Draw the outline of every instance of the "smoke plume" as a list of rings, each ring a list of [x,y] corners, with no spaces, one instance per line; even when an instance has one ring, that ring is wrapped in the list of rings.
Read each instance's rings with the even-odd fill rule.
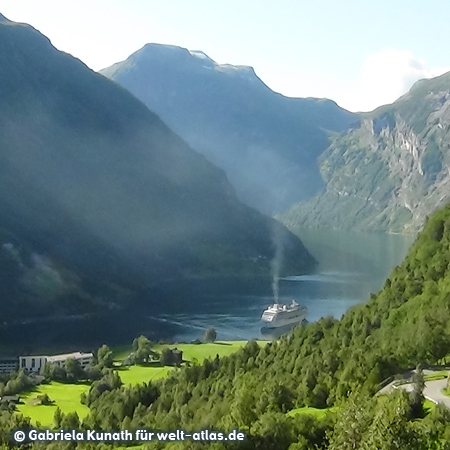
[[[279,297],[279,285],[280,273],[282,265],[283,251],[283,244],[282,227],[275,225],[273,234],[274,256],[271,262],[272,282],[272,289],[275,303],[278,303]]]

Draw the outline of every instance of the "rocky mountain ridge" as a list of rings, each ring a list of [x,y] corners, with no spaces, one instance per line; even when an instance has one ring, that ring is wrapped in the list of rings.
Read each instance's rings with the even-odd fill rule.
[[[428,215],[449,201],[450,175],[449,169],[450,157],[450,72],[430,80],[421,80],[404,96],[391,105],[384,106],[364,115],[359,126],[343,134],[336,136],[331,145],[319,158],[320,171],[327,188],[309,201],[296,205],[282,217],[283,222],[294,228],[299,225],[350,228],[356,229],[414,233],[422,227]]]
[[[193,147],[226,172],[240,199],[249,205],[269,214],[282,211],[297,201],[307,199],[316,193],[323,185],[317,166],[317,158],[328,146],[330,132],[344,130],[352,123],[358,120],[358,116],[342,109],[331,100],[308,98],[289,98],[274,92],[259,78],[251,67],[217,63],[201,51],[191,51],[179,47],[157,44],[148,44],[125,60],[99,72],[125,87],[154,111],[176,132]]]

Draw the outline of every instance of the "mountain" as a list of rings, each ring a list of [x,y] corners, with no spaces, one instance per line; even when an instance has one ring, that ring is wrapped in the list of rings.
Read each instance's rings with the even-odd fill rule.
[[[274,252],[273,236],[280,235],[285,245],[284,272],[297,273],[311,270],[316,263],[298,239],[277,222],[240,203],[224,173],[191,148],[142,103],[124,89],[89,69],[80,61],[55,49],[47,38],[28,25],[11,22],[2,17],[0,23],[0,286],[3,320],[36,315],[77,314],[127,304],[137,292],[162,280],[213,275],[268,275]]]
[[[91,387],[89,428],[101,423],[104,430],[129,428],[161,429],[178,427],[194,430],[207,429],[227,432],[238,429],[246,433],[245,448],[262,450],[317,449],[422,449],[445,448],[440,444],[448,442],[448,424],[449,410],[442,404],[429,413],[424,409],[420,378],[415,375],[414,394],[397,388],[390,395],[374,396],[383,381],[401,380],[395,376],[420,365],[446,364],[450,347],[450,205],[432,215],[402,264],[394,269],[380,293],[371,295],[369,302],[352,307],[341,319],[323,318],[314,323],[295,328],[290,335],[262,345],[252,341],[235,353],[227,357],[204,360],[203,364],[171,371],[167,378],[131,392],[129,387],[114,388],[105,396]],[[217,449],[235,449],[237,445],[225,443]],[[113,405],[125,405],[121,415]],[[179,448],[202,448],[195,446],[189,445]]]
[[[450,72],[436,78],[418,81],[408,93],[391,105],[381,107],[363,117],[360,125],[338,136],[320,158],[320,169],[326,188],[312,199],[294,206],[282,218],[282,222],[293,228],[300,225],[389,231],[394,232],[416,232],[424,223],[426,216],[449,201],[450,183],[449,165],[450,161]]]
[[[329,145],[329,131],[343,131],[359,117],[342,109],[331,100],[310,98],[302,99],[285,97],[272,91],[260,80],[251,67],[218,64],[202,52],[166,45],[148,44],[125,60],[99,72],[122,85],[154,111],[176,132],[193,147],[226,172],[240,199],[249,205],[269,214],[285,210],[294,203],[308,198],[315,194],[323,185],[317,166],[317,158]]]

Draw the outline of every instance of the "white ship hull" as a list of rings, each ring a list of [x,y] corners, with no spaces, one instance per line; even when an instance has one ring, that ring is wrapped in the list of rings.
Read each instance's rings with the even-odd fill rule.
[[[264,328],[269,329],[274,329],[296,324],[301,323],[306,319],[307,310],[306,307],[298,305],[294,300],[291,305],[278,304],[270,305],[263,313],[261,319]]]
[[[306,318],[306,314],[302,316],[295,318],[279,320],[277,320],[274,322],[270,322],[262,321],[263,324],[265,328],[269,329],[273,329],[295,324],[300,323]]]

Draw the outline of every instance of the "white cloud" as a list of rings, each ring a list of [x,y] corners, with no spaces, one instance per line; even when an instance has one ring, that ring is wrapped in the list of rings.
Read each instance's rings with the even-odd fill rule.
[[[449,68],[434,68],[430,67],[422,60],[415,57],[411,52],[403,50],[388,49],[369,56],[365,61],[362,72],[354,88],[349,89],[346,94],[337,100],[344,107],[353,111],[370,111],[381,105],[393,102],[408,91],[414,83],[420,79],[435,77],[449,70]]]
[[[327,73],[310,67],[297,67],[281,63],[266,62],[262,61],[255,65],[257,74],[274,90],[288,96],[297,97],[310,97],[328,98],[335,101],[342,107],[355,112],[370,111],[382,105],[392,103],[409,90],[415,82],[420,79],[434,77],[450,71],[450,67],[432,67],[422,60],[414,56],[411,51],[392,49],[387,49],[367,57],[362,66],[360,73],[354,71],[349,74],[349,70],[345,70],[341,67],[331,67]]]

